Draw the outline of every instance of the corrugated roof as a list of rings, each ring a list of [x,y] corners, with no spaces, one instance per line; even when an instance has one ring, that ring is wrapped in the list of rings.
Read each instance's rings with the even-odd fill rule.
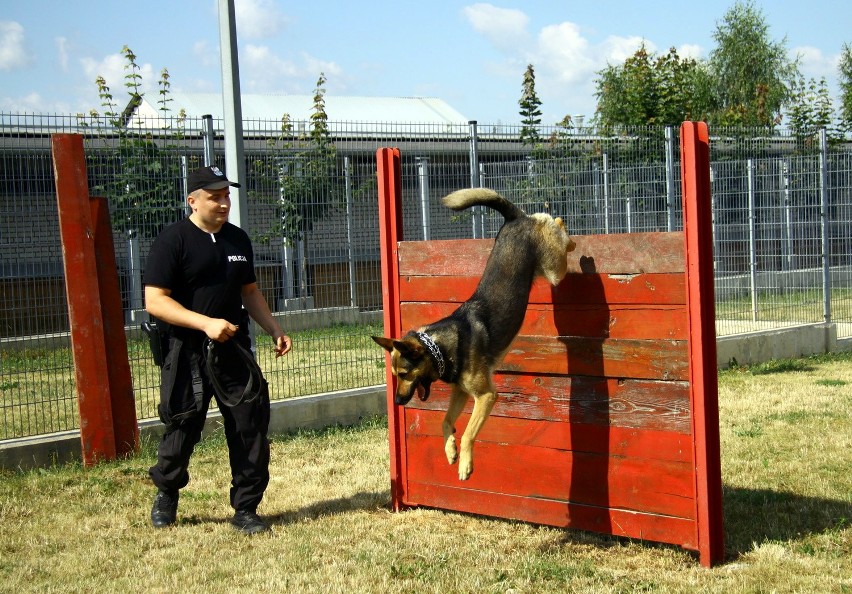
[[[338,122],[434,123],[467,124],[469,119],[441,99],[429,97],[380,97],[336,96],[325,94],[325,108],[329,121]],[[286,113],[295,121],[308,121],[313,112],[313,95],[279,95],[241,94],[242,120],[278,120]],[[183,109],[188,117],[200,117],[208,114],[221,119],[224,114],[221,95],[216,93],[190,93],[172,92],[170,106],[171,112],[176,113]],[[140,117],[148,118],[160,116],[156,106],[151,105],[146,98],[138,111]]]

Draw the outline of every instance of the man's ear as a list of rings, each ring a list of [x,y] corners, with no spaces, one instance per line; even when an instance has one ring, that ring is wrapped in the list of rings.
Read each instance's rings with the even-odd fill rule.
[[[395,341],[392,339],[384,337],[371,336],[372,339],[390,353],[393,350]]]

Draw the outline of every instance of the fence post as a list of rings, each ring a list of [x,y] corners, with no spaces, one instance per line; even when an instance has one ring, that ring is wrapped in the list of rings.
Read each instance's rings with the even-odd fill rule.
[[[757,321],[758,317],[757,294],[757,272],[756,249],[756,214],[755,199],[754,176],[754,165],[752,159],[747,159],[747,166],[748,219],[749,225],[749,259],[750,281],[750,289],[752,305],[752,321]]]
[[[830,241],[829,234],[830,230],[829,219],[828,177],[827,173],[828,163],[828,146],[826,128],[821,128],[819,132],[819,157],[820,213],[822,244],[822,252],[824,319],[826,323],[831,322],[831,279],[830,256]]]
[[[349,156],[344,156],[344,163],[345,190],[346,210],[346,222],[347,244],[348,267],[350,292],[350,306],[355,307],[357,303],[356,278],[354,239],[353,229],[354,227],[354,212],[352,192],[351,167],[351,161]]]
[[[210,166],[214,164],[214,137],[213,120],[212,115],[208,114],[202,116],[202,132],[204,144],[204,166]]]
[[[478,144],[477,121],[472,120],[468,122],[469,126],[469,150],[470,188],[480,188],[479,173]],[[473,224],[472,231],[473,238],[480,238],[484,237],[484,222],[482,212],[484,208],[477,206],[472,209]]]
[[[608,155],[605,151],[602,156],[603,168],[603,194],[604,206],[603,210],[604,216],[604,234],[610,234],[610,207],[609,184],[609,172]]]
[[[783,214],[784,218],[782,244],[783,248],[782,253],[782,269],[788,271],[794,269],[793,262],[794,255],[793,242],[793,236],[792,213],[790,194],[790,164],[789,159],[781,159],[782,191]]]
[[[419,189],[421,209],[422,236],[424,241],[431,239],[431,226],[429,197],[430,193],[429,182],[429,161],[428,157],[418,157],[416,160],[417,164]]]
[[[674,135],[672,126],[666,126],[665,131],[665,152],[666,174],[667,220],[667,231],[674,231],[674,203],[675,199],[674,174]]]

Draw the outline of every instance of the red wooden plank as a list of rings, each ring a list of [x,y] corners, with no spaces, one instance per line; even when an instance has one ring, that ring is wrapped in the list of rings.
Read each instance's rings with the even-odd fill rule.
[[[586,377],[516,374],[496,374],[494,379],[499,395],[491,415],[527,419],[566,421],[616,427],[627,427],[689,435],[692,430],[688,386],[687,382],[669,382],[629,379],[621,380]],[[432,386],[430,399],[425,402],[417,400],[409,403],[408,407],[436,410],[447,410],[450,388],[446,383],[436,382]],[[472,398],[466,409],[469,413],[472,406]]]
[[[543,448],[569,450],[613,456],[650,459],[691,464],[692,460],[691,436],[664,431],[586,423],[573,419],[569,421],[531,418],[515,418],[492,414],[477,438],[477,443],[482,442],[529,445]],[[408,405],[405,410],[405,423],[409,435],[441,437],[444,410],[426,410]],[[469,417],[469,410],[458,420],[457,435],[461,435]]]
[[[545,373],[620,378],[634,378],[672,380],[688,380],[687,345],[685,341],[663,340],[604,339],[573,337],[517,336],[499,369],[504,371],[534,373]]]
[[[611,305],[624,304],[634,304],[681,305],[686,303],[685,279],[683,274],[664,273],[654,274],[643,273],[616,275],[571,273],[554,289],[545,279],[537,279],[533,284],[529,300],[531,304],[592,304],[607,303]],[[461,303],[471,297],[481,277],[477,274],[472,276],[406,276],[400,279],[400,301],[428,301]]]
[[[687,338],[687,315],[684,306],[621,305],[617,306],[597,305],[551,306],[540,304],[530,304],[527,309],[520,334],[536,336],[580,336],[598,338],[673,339],[683,340]],[[401,306],[403,328],[417,328],[450,315],[460,304],[456,303],[431,303],[403,302]]]
[[[401,175],[400,150],[383,148],[376,153],[379,203],[381,265],[383,296],[383,314],[385,335],[398,338],[401,334],[399,306],[399,277],[397,248],[402,238]],[[401,408],[394,404],[395,379],[391,372],[388,356],[386,354],[386,380],[390,458],[391,503],[394,510],[399,511],[402,507],[407,481],[407,474],[405,466],[405,454],[406,442],[404,425],[401,421]]]
[[[116,449],[106,365],[107,356],[95,258],[94,235],[92,222],[82,137],[75,134],[53,134],[51,140],[68,305],[72,351],[76,379],[83,463],[91,466],[99,461],[115,459]]]
[[[708,566],[724,560],[724,548],[716,354],[714,295],[713,246],[711,216],[711,195],[709,157],[709,132],[705,123],[685,122],[681,128],[682,176],[683,211],[688,295],[690,344],[689,355],[689,372],[692,389],[693,429],[695,451],[698,531],[701,563]]]
[[[694,520],[583,505],[561,501],[508,495],[497,493],[481,493],[467,488],[418,483],[412,481],[409,488],[409,505],[419,505],[495,517],[506,518],[546,525],[592,531],[643,540],[675,544],[694,551],[697,547]]]
[[[682,234],[672,232],[572,236],[576,244],[576,249],[568,254],[569,272],[577,273],[617,274],[648,273],[684,273],[684,259]],[[490,239],[474,240],[455,240],[412,242],[404,242],[399,247],[401,276],[415,275],[430,276],[475,276],[481,274],[494,242]]]
[[[108,204],[106,198],[92,197],[89,202],[94,230],[94,247],[96,254],[97,279],[103,320],[103,327],[106,352],[110,355],[107,371],[116,455],[121,456],[129,455],[139,449],[139,434],[124,324],[124,315],[122,307],[113,239]]]
[[[679,517],[693,517],[695,510],[692,466],[685,463],[617,456],[560,449],[552,449],[516,444],[477,441],[474,448],[474,473],[465,482],[465,487],[480,491],[549,499]],[[409,434],[407,453],[408,479],[412,481],[450,486],[460,485],[457,466],[448,463],[444,454],[442,437]]]

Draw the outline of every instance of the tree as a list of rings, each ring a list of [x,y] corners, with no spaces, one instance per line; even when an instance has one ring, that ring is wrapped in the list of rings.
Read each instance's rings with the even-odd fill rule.
[[[787,111],[786,112],[789,119],[789,127],[800,143],[806,146],[815,146],[815,136],[820,128],[827,128],[829,140],[838,140],[833,129],[833,108],[826,80],[822,78],[819,82],[812,78],[807,81],[800,75],[795,82],[791,84]]]
[[[667,125],[678,125],[685,120],[704,119],[713,108],[712,81],[705,65],[693,59],[682,59],[673,47],[665,55],[658,57],[648,52],[644,42],[638,50],[621,65],[616,66],[610,65],[598,73],[596,81],[596,95],[598,102],[596,113],[599,123],[605,126],[621,125],[628,126]]]
[[[522,94],[519,101],[520,113],[522,120],[522,127],[520,135],[521,144],[535,146],[540,143],[540,139],[538,129],[541,123],[541,110],[540,112],[541,101],[538,97],[535,90],[535,74],[533,64],[528,64],[524,75],[522,87]]]
[[[709,65],[716,82],[716,94],[720,103],[712,121],[716,124],[771,127],[779,123],[782,108],[789,97],[789,88],[799,75],[797,60],[792,61],[787,58],[786,38],[779,42],[773,42],[770,38],[767,24],[762,12],[749,1],[744,3],[738,1],[725,15],[713,35],[718,46],[710,53]]]
[[[124,233],[155,237],[165,225],[176,220],[183,212],[182,202],[175,198],[181,192],[175,181],[181,178],[181,167],[172,154],[169,146],[161,146],[154,142],[149,131],[129,128],[129,120],[144,98],[142,78],[135,53],[126,44],[121,50],[126,60],[124,84],[129,99],[123,108],[118,105],[103,75],[95,80],[108,128],[100,127],[101,115],[94,109],[90,113],[97,123],[106,147],[93,152],[88,156],[95,172],[106,170],[106,175],[94,175],[93,194],[105,196],[110,201],[113,226]],[[168,70],[163,68],[159,82],[159,109],[165,117],[169,115],[169,91],[170,86]],[[176,136],[182,136],[180,128]]]
[[[852,46],[845,42],[842,49],[838,67],[840,91],[840,127],[845,132],[852,132]]]

